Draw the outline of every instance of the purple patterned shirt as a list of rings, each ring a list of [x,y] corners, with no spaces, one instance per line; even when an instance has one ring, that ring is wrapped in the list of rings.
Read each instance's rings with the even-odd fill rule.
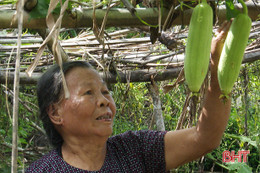
[[[61,153],[61,149],[53,150],[32,164],[30,166],[26,171],[26,173],[40,173],[44,172],[49,173],[90,173],[102,173],[106,172],[113,173],[165,173],[166,171],[165,155],[164,150],[164,136],[167,132],[151,131],[129,131],[119,135],[114,136],[109,138],[107,142],[107,151],[105,161],[103,167],[98,171],[88,171],[73,167],[67,163],[62,159]]]

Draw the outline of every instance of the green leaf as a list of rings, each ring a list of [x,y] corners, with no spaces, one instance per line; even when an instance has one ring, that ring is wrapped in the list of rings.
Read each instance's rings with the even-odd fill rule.
[[[27,137],[28,134],[26,130],[20,128],[19,131],[20,135],[24,137]]]
[[[3,135],[6,133],[5,130],[1,129],[0,130],[0,134]]]
[[[257,146],[256,141],[254,141],[248,137],[240,135],[240,136],[232,134],[229,134],[225,133],[225,136],[236,139],[240,140],[242,142],[246,142],[251,145],[257,148]]]
[[[34,19],[45,18],[47,14],[49,6],[50,0],[38,0],[38,2],[35,8],[34,7],[30,13],[29,12],[30,17],[29,20],[32,19]],[[56,7],[53,11],[54,14],[58,14],[60,13],[60,9],[61,9],[60,3],[58,3]],[[69,1],[68,8],[68,9],[72,9],[71,1],[70,3]],[[62,3],[66,2],[64,1],[66,0],[62,0]]]
[[[227,166],[223,164],[218,162],[216,158],[210,153],[209,153],[205,156],[214,161],[214,163],[228,170],[230,170],[228,166],[227,168]]]
[[[45,18],[47,14],[49,6],[49,2],[46,1],[48,0],[38,0],[38,2],[35,8],[34,7],[30,13],[29,12],[30,17],[29,20],[32,19],[34,19]]]
[[[228,166],[229,170],[236,170],[237,172],[238,173],[250,173],[252,172],[252,168],[250,167],[246,164],[242,162],[233,162],[235,163],[230,162],[228,163],[227,164],[227,168]]]
[[[237,171],[239,172],[237,173],[251,173],[252,172],[252,168],[245,164],[242,164],[241,167],[239,167]]]
[[[231,20],[229,19],[234,18],[240,13],[241,13],[240,11],[236,9],[234,5],[233,0],[225,0],[226,4],[226,16],[227,20]]]
[[[23,139],[24,138],[19,138],[19,143],[24,144],[28,144],[27,140]]]

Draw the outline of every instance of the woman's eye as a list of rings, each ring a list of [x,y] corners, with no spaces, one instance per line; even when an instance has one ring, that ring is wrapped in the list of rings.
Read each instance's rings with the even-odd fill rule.
[[[89,95],[93,93],[91,92],[93,91],[89,90],[84,93],[85,95]]]
[[[103,91],[102,93],[106,95],[111,93],[107,90]]]

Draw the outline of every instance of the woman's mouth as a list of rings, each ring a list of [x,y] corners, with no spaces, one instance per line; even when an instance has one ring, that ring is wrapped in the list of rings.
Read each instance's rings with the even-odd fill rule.
[[[112,120],[112,116],[110,114],[107,114],[100,116],[97,118],[96,119],[96,120],[100,120],[111,121]]]

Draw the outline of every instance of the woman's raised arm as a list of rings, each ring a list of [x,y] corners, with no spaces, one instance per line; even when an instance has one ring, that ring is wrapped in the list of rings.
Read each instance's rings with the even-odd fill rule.
[[[227,124],[230,112],[230,98],[225,103],[219,98],[221,94],[218,82],[217,75],[217,68],[219,59],[223,46],[226,36],[230,26],[231,22],[225,22],[219,29],[216,33],[216,36],[212,39],[211,52],[211,78],[209,87],[206,94],[202,112],[200,116],[196,126],[191,128],[181,130],[173,131],[168,132],[165,136],[165,147],[166,169],[169,170],[177,167],[183,164],[198,158],[209,152],[219,146],[221,139]]]

